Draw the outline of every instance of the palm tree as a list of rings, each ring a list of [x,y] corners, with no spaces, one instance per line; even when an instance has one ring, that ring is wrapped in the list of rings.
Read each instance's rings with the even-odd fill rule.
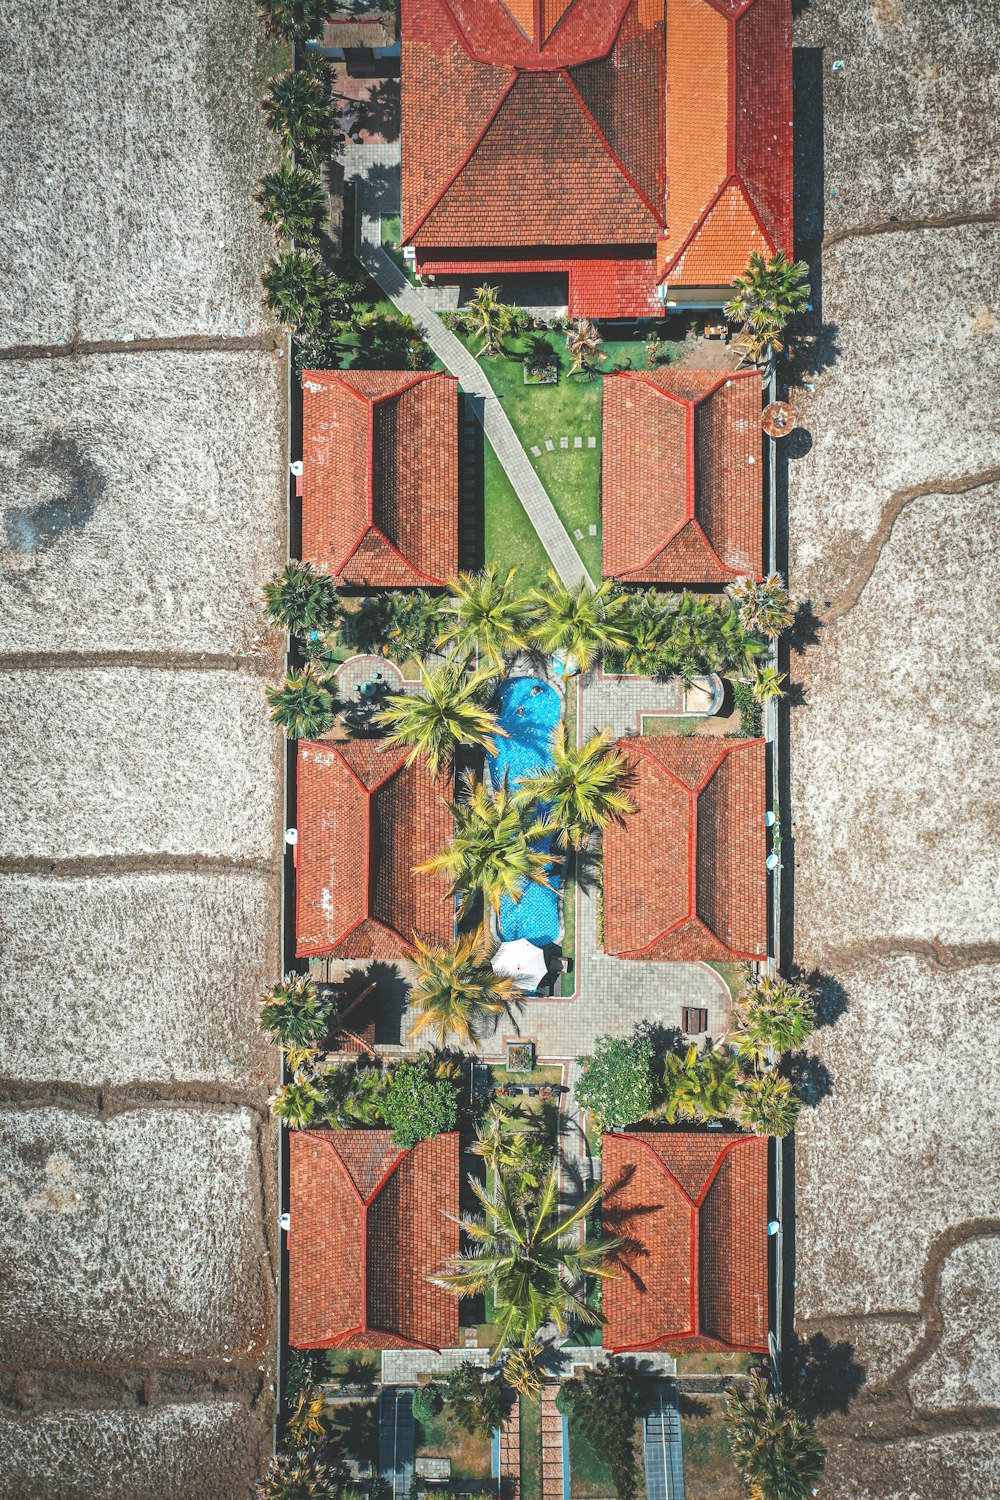
[[[331,80],[329,65],[325,63],[312,63],[308,70],[286,73],[272,82],[262,104],[267,125],[285,148],[296,153],[311,166],[316,167],[330,156],[332,147]]]
[[[793,623],[796,607],[785,587],[781,573],[773,572],[760,581],[750,576],[741,576],[726,590],[738,608],[741,624],[745,630],[758,632],[770,638],[776,638]]]
[[[519,310],[500,301],[496,287],[484,284],[477,289],[469,300],[464,316],[464,322],[473,336],[484,340],[478,355],[492,357],[503,352],[502,340],[505,335],[516,332],[521,322]]]
[[[516,568],[511,567],[503,577],[495,564],[490,564],[477,574],[461,573],[448,582],[449,595],[439,605],[440,612],[449,618],[437,637],[440,645],[451,645],[467,654],[475,651],[486,658],[498,672],[503,670],[508,659],[527,644],[524,633],[525,600],[516,587]]]
[[[260,1025],[271,1041],[284,1047],[299,1048],[309,1046],[324,1036],[328,1027],[331,1008],[330,1000],[319,995],[310,976],[290,973],[263,995],[261,1002]]]
[[[700,1054],[697,1044],[691,1044],[683,1056],[673,1053],[667,1055],[664,1066],[665,1117],[672,1125],[679,1118],[724,1118],[732,1112],[740,1076],[738,1062],[731,1054],[715,1050]]]
[[[261,206],[260,219],[279,235],[311,245],[318,241],[321,225],[326,212],[326,196],[321,184],[313,172],[282,162],[276,170],[265,175],[255,196],[255,201]]]
[[[496,736],[507,736],[494,715],[482,705],[483,690],[494,680],[492,671],[485,669],[469,674],[461,663],[451,660],[432,673],[420,664],[421,693],[390,696],[386,708],[373,717],[373,723],[386,731],[388,745],[410,747],[407,764],[423,754],[434,775],[451,762],[458,747],[465,745],[480,747],[490,754],[496,754]]]
[[[329,729],[333,721],[333,697],[323,681],[310,665],[299,671],[289,671],[280,687],[267,686],[265,692],[271,711],[271,720],[285,731],[287,737],[294,739],[314,739]]]
[[[813,1423],[792,1402],[770,1394],[763,1374],[757,1370],[751,1377],[749,1388],[731,1387],[726,1397],[725,1427],[737,1467],[755,1500],[803,1500],[814,1492],[825,1465],[825,1448],[816,1435]]]
[[[775,666],[769,665],[757,669],[751,683],[753,695],[757,702],[763,703],[775,698],[780,698],[784,695],[783,685],[787,679],[787,674],[779,672]]]
[[[487,907],[498,913],[504,895],[518,903],[529,880],[551,887],[548,877],[550,855],[533,845],[546,834],[545,824],[537,822],[527,824],[506,783],[492,795],[483,783],[470,777],[465,786],[465,798],[450,806],[456,823],[452,842],[416,868],[414,873],[433,873],[450,881],[449,896],[459,896],[458,917],[464,916],[476,894],[481,894]]]
[[[328,576],[317,571],[309,561],[289,561],[281,572],[264,585],[264,607],[267,618],[274,625],[296,635],[305,636],[310,630],[325,631],[338,622],[342,612],[335,585]]]
[[[488,1172],[504,1177],[513,1202],[519,1205],[538,1190],[552,1165],[552,1152],[545,1137],[535,1130],[511,1130],[510,1117],[495,1100],[484,1122],[476,1125],[477,1140],[470,1149],[483,1160]]]
[[[606,357],[599,349],[603,341],[596,326],[591,320],[582,317],[578,319],[576,327],[567,334],[566,343],[573,356],[573,363],[568,372],[570,376],[580,373],[591,375],[596,373],[598,363]]]
[[[520,1395],[524,1395],[534,1402],[538,1399],[542,1378],[542,1357],[544,1346],[539,1339],[532,1339],[522,1347],[511,1349],[508,1353],[503,1365],[503,1380]]]
[[[801,1104],[788,1079],[774,1072],[767,1072],[763,1076],[743,1079],[736,1092],[736,1112],[741,1125],[756,1134],[783,1137],[793,1129]]]
[[[269,1102],[276,1117],[292,1129],[305,1129],[312,1123],[317,1107],[321,1102],[321,1094],[310,1079],[298,1076],[282,1085]]]
[[[731,1038],[741,1056],[757,1065],[770,1065],[775,1055],[803,1046],[814,1029],[814,1014],[810,1000],[798,987],[779,977],[764,974],[754,981],[744,998],[744,1005],[739,1014],[740,1028]]]
[[[501,1013],[516,1000],[518,993],[513,978],[496,974],[490,963],[492,945],[486,943],[480,933],[468,933],[448,947],[430,945],[414,934],[418,979],[410,991],[409,1004],[417,1014],[409,1034],[412,1040],[428,1029],[436,1033],[439,1046],[443,1048],[450,1033],[464,1046],[477,1045],[477,1028],[486,1017]]]
[[[758,251],[752,251],[746,272],[733,283],[733,295],[723,308],[728,321],[741,323],[741,331],[735,343],[743,349],[745,358],[769,357],[782,349],[781,333],[792,316],[805,308],[811,290],[805,280],[809,267],[803,262],[793,262],[780,250],[769,260]]]
[[[563,652],[566,658],[567,672],[587,670],[599,651],[627,645],[627,637],[620,623],[624,602],[613,581],[607,578],[595,591],[584,580],[574,587],[567,586],[553,569],[548,569],[548,585],[532,590],[526,598],[533,614],[528,633],[531,640],[547,653]]]
[[[611,653],[616,671],[652,678],[668,675],[674,667],[670,646],[673,616],[679,603],[679,596],[659,596],[652,590],[624,594],[618,622],[628,641],[623,650]]]
[[[604,1191],[599,1184],[570,1212],[561,1216],[558,1205],[558,1171],[551,1170],[537,1199],[518,1205],[502,1174],[490,1194],[473,1178],[469,1184],[482,1206],[483,1214],[459,1219],[460,1227],[473,1243],[470,1253],[458,1256],[432,1281],[464,1298],[489,1292],[493,1301],[498,1337],[496,1351],[517,1346],[527,1350],[541,1330],[551,1322],[563,1336],[573,1322],[593,1327],[604,1320],[586,1301],[586,1277],[606,1277],[615,1274],[604,1262],[621,1241],[602,1238],[581,1245],[571,1230],[588,1216]]]
[[[288,251],[273,258],[261,279],[265,290],[265,305],[284,323],[294,329],[313,330],[322,319],[328,303],[328,275],[315,255],[300,251]]]
[[[318,35],[330,10],[329,0],[260,0],[260,7],[265,20],[265,28],[270,35],[289,40],[307,40]]]
[[[551,765],[520,781],[515,794],[515,801],[525,808],[544,806],[544,823],[561,843],[578,848],[593,834],[602,831],[611,823],[623,824],[626,817],[635,812],[635,806],[624,788],[630,776],[629,762],[621,751],[611,749],[610,730],[595,734],[581,747],[567,747],[564,721],[559,721],[553,735]]]

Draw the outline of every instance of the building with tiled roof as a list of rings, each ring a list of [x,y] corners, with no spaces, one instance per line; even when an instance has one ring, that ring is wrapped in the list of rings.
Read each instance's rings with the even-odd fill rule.
[[[403,1151],[393,1145],[389,1130],[313,1130],[289,1132],[289,1343],[295,1347],[395,1348],[412,1346],[436,1349],[458,1345],[458,1300],[427,1280],[459,1252],[459,1227],[452,1217],[459,1211],[459,1139],[452,1131]]]
[[[689,1131],[662,1132],[638,1131],[603,1135],[603,1211],[606,1232],[623,1238],[618,1256],[620,1274],[603,1282],[604,1347],[614,1352],[663,1348],[684,1352],[719,1350],[766,1351],[769,1325],[768,1206],[768,1141],[764,1138]]]
[[[753,250],[792,249],[791,0],[402,0],[402,238],[415,249],[417,269],[443,279],[553,273],[567,276],[570,314],[625,318],[662,314],[661,299],[716,305]]]
[[[411,951],[413,932],[444,945],[454,937],[453,903],[445,898],[445,886],[434,876],[413,873],[413,868],[445,845],[453,835],[452,817],[446,803],[449,787],[431,774],[421,757],[406,765],[406,749],[390,749],[379,739],[299,743],[297,789],[296,953],[300,956],[329,956],[346,959],[395,959]]]
[[[305,371],[302,378],[303,407],[302,557],[348,586],[394,588],[442,585],[458,568],[458,382],[451,374],[397,371]]]
[[[708,586],[724,585],[740,574],[762,575],[761,378],[756,369],[727,373],[681,369],[643,372],[624,371],[607,376],[602,387],[602,573],[629,582]]]
[[[607,952],[623,958],[686,961],[755,960],[766,956],[768,937],[765,812],[767,807],[765,742],[761,740],[727,740],[705,737],[641,736],[618,741],[634,777],[629,791],[637,809],[620,825],[610,825],[603,839],[604,944]]]

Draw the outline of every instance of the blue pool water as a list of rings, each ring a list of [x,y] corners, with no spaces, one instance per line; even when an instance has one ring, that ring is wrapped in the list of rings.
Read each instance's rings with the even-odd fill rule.
[[[554,688],[537,677],[511,677],[500,684],[497,719],[510,737],[497,739],[497,754],[488,757],[491,781],[495,789],[501,785],[506,774],[511,789],[522,778],[552,764],[551,739],[561,715],[561,697]],[[561,928],[558,892],[532,881],[527,883],[519,903],[503,897],[498,925],[501,938],[506,941],[524,938],[539,946],[558,941]],[[558,872],[553,868],[549,876],[555,887],[559,885]],[[536,846],[548,851],[552,839],[545,839]]]

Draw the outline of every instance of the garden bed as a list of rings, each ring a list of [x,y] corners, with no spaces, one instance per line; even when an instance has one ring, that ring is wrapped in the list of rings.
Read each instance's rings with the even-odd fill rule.
[[[518,1092],[502,1098],[503,1108],[510,1118],[514,1129],[523,1128],[541,1129],[556,1138],[561,1095],[555,1092],[548,1098]],[[509,1085],[529,1085],[537,1087],[561,1085],[563,1081],[563,1072],[560,1066],[537,1066],[529,1072],[509,1074],[503,1064],[491,1066],[492,1079],[498,1094],[503,1087]]]
[[[741,1500],[743,1492],[737,1474],[723,1420],[724,1400],[722,1396],[693,1396],[680,1394],[680,1407],[683,1465],[686,1500]]]
[[[451,1485],[481,1484],[485,1481],[492,1488],[492,1446],[490,1440],[468,1432],[452,1419],[447,1403],[436,1416],[426,1421],[415,1421],[415,1457],[442,1457],[451,1459]]]
[[[540,1404],[521,1396],[520,1401],[520,1469],[521,1485],[520,1500],[541,1500],[542,1488]]]

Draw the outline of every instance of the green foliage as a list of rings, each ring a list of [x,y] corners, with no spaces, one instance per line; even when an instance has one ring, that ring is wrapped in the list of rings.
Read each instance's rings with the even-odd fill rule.
[[[313,1350],[291,1350],[287,1363],[284,1393],[286,1403],[294,1404],[303,1390],[311,1385],[315,1377],[315,1356]]]
[[[312,254],[297,250],[285,252],[273,258],[261,279],[265,292],[265,305],[284,323],[294,329],[313,330],[326,313],[329,301],[329,284],[327,275],[320,261]]]
[[[814,1013],[810,999],[800,987],[778,976],[763,974],[751,979],[737,1013],[738,1031],[731,1037],[741,1056],[758,1066],[771,1063],[776,1055],[802,1047],[812,1033],[814,1026]]]
[[[627,1039],[604,1035],[596,1038],[593,1054],[576,1059],[581,1068],[575,1091],[578,1102],[591,1113],[598,1129],[630,1125],[649,1114],[653,1102],[652,1043],[646,1038]]]
[[[605,653],[606,670],[658,677],[680,676],[687,683],[703,673],[752,672],[756,660],[768,649],[764,635],[743,628],[737,606],[730,598],[683,593],[666,595],[651,589],[632,592],[618,591],[621,612],[617,620],[625,639],[625,645]]]
[[[551,1169],[553,1152],[547,1136],[535,1130],[512,1130],[510,1117],[498,1101],[494,1101],[484,1119],[476,1124],[477,1140],[470,1148],[472,1153],[482,1158],[488,1171],[502,1176],[509,1189],[512,1201],[522,1209],[538,1191]]]
[[[382,1116],[392,1130],[394,1144],[403,1149],[411,1147],[419,1140],[436,1137],[440,1132],[454,1129],[457,1119],[457,1087],[455,1079],[439,1076],[431,1059],[425,1054],[414,1060],[402,1060],[392,1071],[381,1101]]]
[[[305,636],[310,630],[325,631],[337,623],[343,613],[334,583],[328,576],[317,571],[308,560],[300,562],[291,560],[282,571],[264,585],[264,610],[270,623],[298,636]]]
[[[261,1028],[272,1042],[283,1047],[302,1048],[318,1042],[328,1030],[331,1002],[319,995],[312,981],[308,976],[289,973],[262,997],[260,1020]]]
[[[600,651],[626,645],[627,637],[622,627],[623,597],[612,580],[605,580],[595,591],[582,581],[575,587],[567,586],[553,568],[549,569],[546,583],[530,592],[528,598],[532,618],[528,633],[531,641],[547,653],[564,652],[570,670],[586,671]]]
[[[383,1124],[382,1105],[386,1084],[381,1068],[377,1063],[359,1063],[329,1064],[318,1073],[314,1082],[320,1096],[316,1111],[325,1122],[335,1128]]]
[[[811,289],[805,280],[809,267],[803,262],[793,262],[780,250],[770,260],[757,251],[752,251],[745,274],[733,282],[733,296],[724,305],[724,316],[731,322],[739,323],[741,327],[733,346],[742,350],[744,358],[766,359],[783,348],[782,333],[791,317],[806,307]]]
[[[442,619],[438,642],[468,654],[477,653],[499,672],[504,670],[510,657],[525,646],[526,600],[517,587],[515,567],[502,574],[495,564],[490,564],[477,574],[461,573],[448,581],[448,595],[439,605]]]
[[[776,572],[759,581],[750,576],[739,577],[726,591],[737,606],[742,626],[746,631],[757,631],[770,638],[775,638],[792,625],[797,609],[784,585],[781,574]]]
[[[437,635],[437,600],[424,589],[395,591],[362,597],[357,608],[344,612],[339,628],[340,639],[348,650],[364,654],[383,654],[399,663],[426,656],[435,646]]]
[[[358,353],[356,362],[359,367],[378,369],[406,369],[421,370],[432,368],[434,361],[433,351],[424,342],[412,318],[408,314],[386,313],[376,308],[351,319],[350,330],[356,338]]]
[[[672,1124],[685,1119],[700,1120],[726,1117],[732,1113],[740,1078],[739,1061],[727,1050],[700,1051],[696,1044],[691,1044],[683,1054],[671,1053],[665,1058],[663,1076],[663,1111],[668,1122]]]
[[[277,169],[265,175],[254,198],[260,207],[260,219],[280,236],[312,246],[318,242],[321,227],[326,211],[326,195],[316,175],[311,171],[282,162]]]
[[[389,746],[409,747],[408,763],[423,754],[432,773],[437,774],[452,761],[458,748],[464,745],[476,746],[494,754],[496,746],[495,736],[506,734],[499,728],[495,715],[483,706],[483,697],[493,680],[493,673],[487,669],[468,674],[461,663],[450,659],[433,673],[420,666],[421,692],[390,696],[386,708],[374,716],[373,723],[383,731]]]
[[[738,678],[733,684],[734,705],[740,717],[740,734],[745,737],[753,738],[760,737],[762,730],[762,713],[761,706],[756,697],[751,683]]]
[[[584,1431],[593,1450],[605,1458],[609,1466],[618,1500],[634,1500],[638,1482],[634,1442],[635,1424],[647,1406],[646,1382],[631,1366],[610,1362],[603,1365],[587,1368],[583,1376],[563,1383],[556,1399],[557,1409]]]
[[[307,164],[316,168],[331,155],[333,148],[332,77],[330,67],[324,60],[312,59],[306,69],[287,73],[272,81],[262,104],[267,125],[286,149],[294,152]]]
[[[568,372],[569,376],[583,374],[591,378],[598,373],[598,364],[607,358],[601,350],[602,339],[595,324],[588,319],[581,317],[567,335],[566,343],[573,356],[572,364]]]
[[[342,1487],[342,1480],[314,1456],[298,1453],[293,1456],[282,1457],[272,1460],[268,1473],[257,1492],[260,1500],[338,1500]]]
[[[300,671],[289,671],[280,687],[269,686],[264,689],[271,711],[271,720],[284,730],[288,738],[297,739],[312,739],[325,732],[333,722],[333,696],[323,681],[310,666]]]
[[[825,1464],[825,1448],[816,1435],[814,1425],[792,1401],[769,1393],[764,1375],[755,1371],[748,1390],[732,1387],[726,1397],[725,1425],[737,1468],[751,1493],[760,1500],[806,1500],[818,1483]]]
[[[270,35],[284,39],[303,41],[318,37],[330,8],[327,0],[258,0],[265,23],[265,28]]]
[[[310,1079],[296,1076],[293,1080],[281,1085],[270,1101],[273,1114],[290,1129],[305,1129],[312,1123],[321,1100],[321,1093]]]
[[[445,1397],[455,1421],[467,1432],[489,1438],[495,1428],[504,1424],[510,1405],[510,1399],[500,1375],[491,1375],[477,1366],[464,1362],[446,1376],[444,1383]]]
[[[444,1397],[441,1386],[433,1382],[418,1387],[412,1398],[412,1413],[415,1420],[422,1424],[427,1424],[440,1412],[444,1403]]]
[[[545,807],[544,824],[560,844],[578,848],[591,836],[606,829],[612,822],[622,824],[636,808],[625,789],[630,775],[625,755],[611,747],[609,735],[602,733],[595,734],[581,747],[567,747],[564,721],[560,721],[553,735],[552,765],[520,780],[514,799],[526,811],[537,805]]]
[[[775,1072],[767,1072],[763,1076],[746,1078],[740,1084],[736,1092],[735,1113],[740,1125],[755,1134],[782,1137],[788,1134],[794,1127],[801,1104],[789,1080]]]
[[[756,700],[762,704],[772,699],[781,698],[784,694],[783,684],[786,680],[787,674],[780,673],[772,664],[755,670],[751,683],[751,690]]]
[[[436,1033],[442,1048],[450,1034],[465,1046],[477,1045],[477,1029],[488,1016],[495,1016],[514,1003],[519,993],[512,978],[496,974],[490,962],[494,944],[485,941],[482,933],[469,933],[447,947],[425,943],[418,935],[414,938],[418,976],[410,991],[409,1004],[417,1016],[409,1032],[412,1040],[428,1029]]]
[[[521,310],[500,300],[496,288],[485,284],[475,290],[462,316],[463,327],[474,337],[483,340],[479,355],[493,356],[503,353],[502,341],[505,336],[516,334],[524,326],[525,316]]]

